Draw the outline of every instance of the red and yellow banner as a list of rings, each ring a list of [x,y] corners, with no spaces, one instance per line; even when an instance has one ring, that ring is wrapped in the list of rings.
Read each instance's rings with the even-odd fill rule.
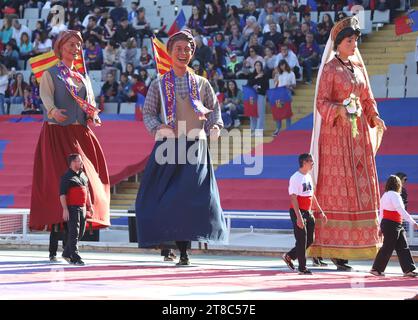
[[[59,62],[59,59],[55,56],[54,51],[49,51],[49,52],[30,58],[29,61],[33,72],[38,82],[40,82],[43,72],[49,68],[55,65]],[[74,65],[77,71],[84,75],[85,72],[82,55],[79,55],[77,59],[74,61]]]
[[[156,67],[158,72],[160,75],[164,75],[166,73],[170,70],[172,64],[172,60],[170,56],[167,51],[167,49],[164,43],[163,43],[155,37],[153,37],[152,41],[153,45],[154,57],[156,63]]]

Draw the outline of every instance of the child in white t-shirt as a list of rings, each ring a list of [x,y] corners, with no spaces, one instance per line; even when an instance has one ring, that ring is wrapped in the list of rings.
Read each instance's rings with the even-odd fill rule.
[[[379,220],[381,221],[379,233],[384,237],[383,245],[380,249],[375,259],[371,272],[375,276],[384,276],[384,271],[395,249],[404,275],[405,276],[416,277],[418,273],[414,271],[416,269],[407,241],[405,230],[402,225],[403,219],[407,220],[418,230],[418,225],[405,209],[400,193],[402,186],[401,180],[396,175],[391,175],[387,181],[385,188],[385,192],[380,201],[380,207]]]
[[[321,213],[321,216],[324,220],[324,224],[328,220],[319,205],[314,194],[312,177],[309,172],[312,170],[314,162],[311,154],[306,153],[299,156],[299,170],[292,175],[289,182],[289,193],[291,200],[290,216],[293,224],[296,241],[296,246],[282,257],[285,262],[291,270],[295,270],[292,260],[298,259],[298,268],[299,274],[311,276],[312,272],[306,268],[306,249],[312,244],[314,239],[315,221],[313,214],[311,210],[313,201]]]

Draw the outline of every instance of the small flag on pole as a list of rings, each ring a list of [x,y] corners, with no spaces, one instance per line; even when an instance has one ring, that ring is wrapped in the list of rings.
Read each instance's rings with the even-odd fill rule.
[[[395,29],[396,35],[399,35],[413,32],[418,31],[418,11],[414,11],[408,14],[409,15],[399,17],[395,19]]]
[[[30,58],[29,61],[33,72],[38,82],[40,82],[43,72],[49,68],[55,65],[59,62],[59,59],[55,56],[54,51],[50,51],[43,54]],[[84,75],[85,73],[84,65],[82,55],[79,55],[77,59],[74,62],[74,66],[76,70]]]
[[[152,41],[153,47],[154,57],[158,73],[161,75],[163,75],[170,70],[172,64],[172,60],[170,56],[167,51],[166,47],[158,38],[154,37],[153,37]]]
[[[145,102],[145,98],[142,94],[138,93],[137,94],[137,99],[135,109],[135,120],[138,121],[143,121],[143,117],[142,110]]]
[[[180,31],[184,27],[186,23],[186,18],[183,9],[181,9],[178,15],[168,31],[167,34],[170,36]]]
[[[243,85],[243,96],[244,112],[244,116],[254,117],[258,117],[257,102],[258,95],[253,87],[245,85],[244,87]]]
[[[293,114],[292,115],[291,105],[292,97],[289,89],[285,87],[278,87],[271,89],[267,90],[267,97],[269,104],[271,108],[273,118],[277,121],[283,119],[290,118]]]

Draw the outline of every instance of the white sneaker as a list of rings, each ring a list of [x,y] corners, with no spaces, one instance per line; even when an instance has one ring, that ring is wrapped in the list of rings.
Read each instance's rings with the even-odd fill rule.
[[[264,134],[263,130],[258,130],[255,132],[255,136],[258,137],[263,137],[264,135]]]

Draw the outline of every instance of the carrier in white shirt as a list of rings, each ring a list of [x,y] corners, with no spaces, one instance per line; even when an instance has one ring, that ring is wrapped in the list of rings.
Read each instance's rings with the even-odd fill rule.
[[[314,194],[313,189],[313,183],[311,175],[309,173],[303,174],[298,171],[291,176],[289,183],[289,195],[296,194],[297,198],[299,209],[309,211],[312,207],[312,199]],[[293,203],[291,203],[290,208],[293,208]]]

